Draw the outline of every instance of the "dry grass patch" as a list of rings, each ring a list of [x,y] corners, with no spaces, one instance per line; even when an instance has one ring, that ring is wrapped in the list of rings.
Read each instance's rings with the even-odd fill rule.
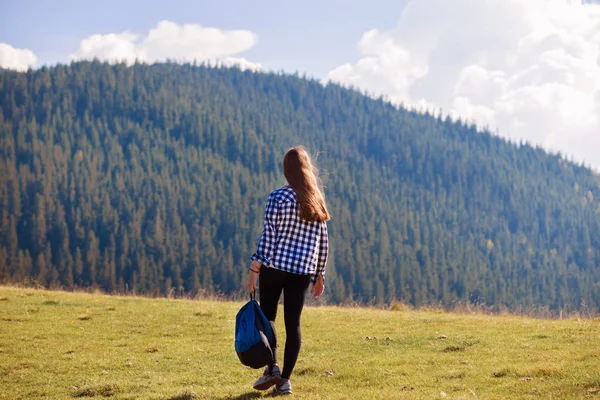
[[[212,315],[212,313],[205,311],[199,311],[194,313],[194,315],[198,317],[208,317]]]
[[[293,373],[301,376],[308,375],[318,375],[319,373],[318,369],[315,367],[310,366],[308,367],[302,368],[297,370]]]
[[[447,312],[443,309],[438,307],[424,306],[420,308],[419,307],[419,311],[429,313],[439,314],[443,314]]]
[[[589,353],[591,354],[587,354],[579,358],[580,361],[585,361],[593,359],[598,358],[600,357],[597,353]]]
[[[402,312],[414,310],[412,306],[400,301],[395,301],[393,302],[392,302],[389,308],[390,311],[398,311]]]
[[[518,372],[517,371],[514,367],[505,367],[495,371],[490,375],[495,378],[501,378],[511,376],[519,376]]]
[[[510,374],[510,370],[506,368],[499,370],[492,373],[492,377],[496,378],[500,378],[508,376]]]
[[[446,375],[439,376],[441,377],[439,378],[451,380],[456,379],[462,379],[466,377],[466,372],[464,371],[452,371],[452,372]]]
[[[165,400],[196,400],[201,398],[199,394],[195,392],[191,391],[190,391],[185,392],[185,393],[165,398]],[[260,397],[260,393],[259,395],[255,397]],[[239,397],[235,398],[239,400]]]
[[[538,339],[546,339],[550,338],[550,336],[546,334],[537,334],[533,336],[533,338]]]
[[[9,322],[23,322],[27,321],[23,318],[17,318],[6,317],[2,318],[2,321]]]
[[[25,369],[34,368],[37,366],[33,363],[28,361],[21,361],[16,364],[15,365],[15,369]]]
[[[158,346],[152,346],[145,349],[146,354],[147,353],[157,353],[159,350]]]
[[[455,352],[464,351],[465,349],[464,347],[460,346],[447,346],[441,351],[445,353],[451,352]]]
[[[76,398],[85,397],[95,397],[100,396],[105,397],[109,397],[113,396],[122,391],[122,389],[119,385],[113,384],[104,384],[106,385],[88,386],[79,388],[77,387],[73,387],[74,391],[71,396]]]
[[[543,363],[538,365],[529,371],[529,376],[542,377],[549,377],[558,375],[562,375],[563,370],[561,366],[554,364],[547,363]]]

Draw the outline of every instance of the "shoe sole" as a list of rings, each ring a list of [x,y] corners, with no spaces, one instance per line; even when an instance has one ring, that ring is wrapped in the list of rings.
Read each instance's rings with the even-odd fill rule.
[[[266,390],[270,388],[275,385],[282,383],[282,379],[280,375],[277,375],[273,377],[273,378],[252,387],[256,390]]]

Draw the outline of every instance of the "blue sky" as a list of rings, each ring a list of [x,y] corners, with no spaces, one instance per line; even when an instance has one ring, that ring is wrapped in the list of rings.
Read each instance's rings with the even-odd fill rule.
[[[191,23],[223,29],[245,29],[258,34],[258,43],[242,55],[248,59],[257,60],[267,69],[305,72],[314,77],[326,77],[328,71],[347,61],[358,57],[357,42],[365,31],[377,27],[390,28],[395,27],[406,1],[402,0],[344,1],[323,1],[309,0],[298,2],[276,0],[254,1],[235,0],[191,1],[172,0],[167,2],[154,0],[140,1],[115,1],[59,0],[55,1],[5,0],[1,2],[4,11],[0,16],[0,42],[6,42],[17,48],[28,48],[37,55],[40,64],[64,62],[69,54],[77,50],[80,40],[93,34],[128,31],[144,33],[164,19],[181,24]]]
[[[182,61],[209,60],[256,70],[298,71],[312,77],[354,86],[378,95],[384,95],[392,102],[419,109],[441,110],[455,118],[471,121],[513,141],[527,141],[600,170],[600,5],[596,2],[576,0],[426,0],[277,1],[273,0],[169,1],[75,1],[0,0],[0,67],[23,71],[43,65],[86,59],[156,62],[168,59]]]

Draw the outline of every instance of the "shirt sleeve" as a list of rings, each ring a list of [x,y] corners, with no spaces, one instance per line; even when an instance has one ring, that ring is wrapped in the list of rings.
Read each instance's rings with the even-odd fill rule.
[[[278,212],[276,200],[270,196],[267,203],[264,215],[264,228],[257,245],[257,251],[252,255],[251,259],[259,262],[267,267],[271,265],[274,251],[276,246],[278,223]]]
[[[316,282],[319,275],[325,275],[326,266],[328,257],[329,246],[328,245],[328,234],[327,225],[324,221],[321,226],[319,244],[319,252],[316,272],[313,278],[313,283]]]

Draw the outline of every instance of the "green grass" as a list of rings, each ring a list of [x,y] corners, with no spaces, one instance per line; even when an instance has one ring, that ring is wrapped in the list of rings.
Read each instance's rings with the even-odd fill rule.
[[[600,320],[542,320],[520,317],[446,313],[438,311],[396,311],[367,308],[307,307],[303,315],[303,347],[292,379],[295,399],[483,399],[542,398],[547,399],[600,398]],[[253,399],[267,395],[252,390],[251,385],[261,372],[240,365],[233,348],[234,316],[243,303],[123,297],[0,287],[0,399]],[[283,340],[282,309],[277,324]]]

